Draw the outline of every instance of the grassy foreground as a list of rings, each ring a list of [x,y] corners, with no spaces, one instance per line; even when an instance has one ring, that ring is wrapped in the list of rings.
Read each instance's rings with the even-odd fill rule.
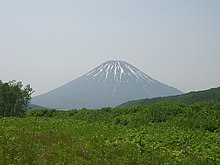
[[[33,110],[28,113],[25,118],[4,118],[0,119],[0,164],[16,164],[20,165],[25,164],[31,165],[40,164],[133,164],[220,164],[220,104],[213,102],[211,103],[199,103],[191,105],[164,103],[159,103],[148,106],[139,106],[119,109],[105,108],[101,110],[75,110],[67,111],[45,110]]]

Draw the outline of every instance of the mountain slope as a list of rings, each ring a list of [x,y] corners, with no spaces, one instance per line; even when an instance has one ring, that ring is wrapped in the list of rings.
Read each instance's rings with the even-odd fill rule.
[[[154,98],[150,99],[143,99],[131,101],[124,103],[116,107],[125,107],[137,105],[147,105],[162,101],[176,103],[181,103],[190,104],[198,102],[215,101],[219,101],[220,103],[220,87],[216,88],[214,88],[207,90],[195,92],[192,92],[180,95],[175,96],[161,97]]]
[[[38,105],[33,104],[29,104],[28,107],[30,109],[44,109],[46,108]]]
[[[154,97],[163,96],[176,95],[182,93],[182,92],[174,88],[160,82],[152,78],[141,71],[135,67],[128,63],[123,61],[107,61],[86,74],[60,87],[42,95],[33,98],[32,103],[46,107],[55,108],[67,109],[74,108],[91,108],[89,109],[111,106],[115,106],[123,102],[136,99],[145,98],[150,98]]]

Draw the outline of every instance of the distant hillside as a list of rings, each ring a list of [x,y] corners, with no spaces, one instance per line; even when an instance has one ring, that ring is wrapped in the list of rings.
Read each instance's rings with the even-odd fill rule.
[[[116,107],[126,107],[136,105],[147,105],[162,101],[166,102],[179,103],[191,104],[197,102],[215,101],[220,101],[220,87],[216,88],[214,88],[207,90],[195,92],[192,92],[184,94],[173,96],[164,97],[160,97],[149,99],[143,99],[131,101],[124,103]]]
[[[32,109],[43,109],[46,108],[35,104],[29,104],[29,108]]]

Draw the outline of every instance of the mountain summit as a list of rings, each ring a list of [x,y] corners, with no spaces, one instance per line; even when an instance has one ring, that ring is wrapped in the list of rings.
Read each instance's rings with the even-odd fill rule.
[[[167,96],[181,94],[182,92],[174,88],[160,82],[152,78],[146,74],[130,64],[126,62],[122,61],[107,61],[84,75],[66,84],[47,93],[37,96],[32,99],[32,103],[35,104],[46,107],[55,108],[65,109],[82,108],[90,108],[90,109],[106,107],[110,106],[114,107],[124,102],[136,99],[146,98],[150,98],[162,96]]]

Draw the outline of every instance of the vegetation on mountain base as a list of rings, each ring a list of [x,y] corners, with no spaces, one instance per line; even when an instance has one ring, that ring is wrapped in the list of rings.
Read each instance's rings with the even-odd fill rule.
[[[216,88],[213,88],[208,90],[193,92],[191,92],[184,94],[173,96],[164,97],[160,97],[149,99],[143,99],[131,101],[124,103],[116,107],[125,107],[137,105],[147,105],[152,104],[163,101],[163,102],[180,103],[191,104],[199,102],[216,101],[220,102],[220,87]]]

